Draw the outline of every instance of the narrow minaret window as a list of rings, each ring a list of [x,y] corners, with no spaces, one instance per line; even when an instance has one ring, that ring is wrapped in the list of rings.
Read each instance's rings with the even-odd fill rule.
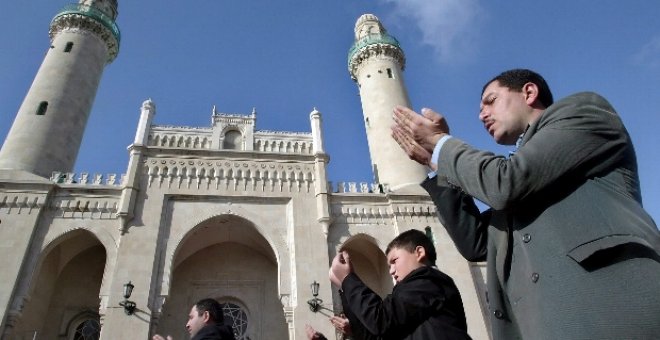
[[[73,47],[73,42],[67,42],[66,46],[65,47],[64,52],[68,52],[67,53],[71,51]]]
[[[393,75],[392,69],[391,68],[387,68],[387,73],[389,78],[394,78]]]
[[[425,233],[428,238],[433,242],[435,242],[434,235],[432,230],[430,226],[426,226],[428,227],[425,227]]]
[[[36,110],[36,115],[45,115],[46,112],[48,107],[48,102],[46,101],[42,101],[39,105],[37,111]]]

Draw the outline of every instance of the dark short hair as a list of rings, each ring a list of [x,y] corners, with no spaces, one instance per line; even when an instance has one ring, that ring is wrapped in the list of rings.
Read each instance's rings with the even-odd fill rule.
[[[222,309],[222,306],[215,299],[207,298],[198,301],[195,306],[200,317],[205,312],[209,312],[210,319],[215,323],[222,323],[224,320]]]
[[[524,85],[530,82],[535,84],[539,89],[539,102],[546,107],[548,107],[553,104],[553,96],[547,83],[541,75],[533,71],[526,69],[513,69],[501,73],[489,81],[483,86],[481,95],[483,95],[487,86],[496,80],[501,85],[513,91],[521,92]]]
[[[385,254],[388,254],[394,248],[404,249],[412,253],[416,247],[420,246],[424,248],[426,253],[426,257],[430,265],[434,265],[437,257],[435,248],[430,238],[423,232],[415,229],[411,229],[399,235],[388,244]]]

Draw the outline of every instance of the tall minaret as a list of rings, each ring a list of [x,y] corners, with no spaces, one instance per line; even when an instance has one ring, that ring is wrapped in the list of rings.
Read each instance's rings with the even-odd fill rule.
[[[377,182],[388,186],[391,190],[395,190],[410,186],[417,188],[428,172],[425,167],[409,159],[390,135],[390,128],[394,123],[392,118],[393,108],[397,105],[411,107],[403,77],[403,70],[405,66],[405,56],[397,40],[389,35],[376,16],[371,14],[364,14],[357,21],[355,27],[355,42],[348,53],[348,67],[352,78],[358,85],[361,98],[366,131],[374,175]]]
[[[51,44],[43,62],[19,110],[0,152],[0,169],[21,170],[48,178],[53,171],[71,171],[74,165],[88,118],[105,65],[113,61],[118,53],[120,33],[115,21],[117,14],[117,0],[80,0],[78,4],[67,5],[52,19],[49,32]]]

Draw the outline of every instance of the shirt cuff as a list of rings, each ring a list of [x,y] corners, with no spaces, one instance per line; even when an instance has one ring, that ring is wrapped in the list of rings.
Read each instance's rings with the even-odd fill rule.
[[[449,134],[445,134],[444,136],[439,139],[434,148],[434,150],[431,157],[431,164],[432,164],[436,165],[436,169],[437,169],[437,165],[436,161],[439,160],[440,151],[445,142],[451,138],[453,137]],[[429,171],[428,176],[429,178],[433,178],[438,175],[436,171]]]

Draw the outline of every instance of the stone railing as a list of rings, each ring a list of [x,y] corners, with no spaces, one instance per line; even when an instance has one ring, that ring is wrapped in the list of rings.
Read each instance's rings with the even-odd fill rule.
[[[335,187],[331,181],[328,186],[331,190],[331,191],[335,193],[352,193],[371,194],[375,193],[378,194],[385,193],[389,191],[387,185],[377,183],[355,182],[337,182]]]
[[[122,174],[119,178],[113,173],[105,175],[99,174],[94,174],[90,176],[90,174],[86,172],[82,172],[76,177],[76,173],[62,172],[53,172],[50,178],[50,180],[56,183],[63,184],[99,185],[120,186],[125,184],[126,175]]]
[[[191,133],[186,133],[189,131],[152,131],[149,136],[148,141],[148,146],[191,149],[204,149],[219,148],[213,146],[212,134],[210,130],[205,130],[199,129]],[[313,154],[313,142],[310,140],[305,140],[299,137],[295,139],[288,138],[285,134],[264,137],[255,136],[253,147],[254,151],[262,152],[311,155]]]
[[[254,150],[256,151],[263,152],[280,153],[309,155],[313,154],[313,144],[311,141],[291,140],[283,140],[271,139],[255,138],[254,145]]]
[[[276,192],[313,192],[313,183],[315,179],[313,173],[313,165],[265,163],[234,161],[218,161],[214,162],[208,161],[159,160],[151,159],[146,165],[146,174],[148,178],[149,187],[167,188],[190,189]]]
[[[197,133],[188,135],[170,132],[153,132],[149,135],[148,146],[155,146],[175,148],[198,149],[210,149],[212,145],[212,140],[210,130],[205,133]]]
[[[342,203],[340,204],[333,204],[331,208],[331,215],[337,222],[344,223],[362,223],[380,225],[386,225],[390,224],[395,220],[402,220],[417,221],[425,223],[431,223],[437,220],[437,211],[435,206],[431,203],[420,202],[415,204],[401,204],[391,205],[387,204],[379,205],[349,204]]]

